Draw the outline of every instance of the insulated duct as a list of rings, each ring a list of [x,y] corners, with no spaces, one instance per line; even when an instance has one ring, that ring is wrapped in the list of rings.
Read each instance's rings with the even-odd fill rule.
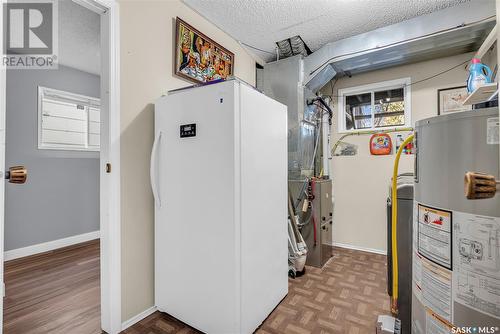
[[[295,55],[299,55],[307,56],[311,54],[312,52],[307,45],[306,45],[301,37],[297,35],[297,36],[292,37],[276,42],[278,49],[279,55],[279,59],[290,57]]]

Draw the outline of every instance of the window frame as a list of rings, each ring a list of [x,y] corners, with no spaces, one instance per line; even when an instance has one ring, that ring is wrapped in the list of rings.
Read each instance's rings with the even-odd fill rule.
[[[411,126],[411,78],[409,77],[379,82],[341,89],[338,90],[338,134],[364,131],[383,131],[388,128],[393,129],[405,128]],[[393,89],[397,89],[399,88],[403,88],[405,105],[404,110],[404,115],[405,121],[403,125],[392,126],[388,127],[374,127],[375,104],[374,97],[375,91],[380,91]],[[358,94],[371,94],[372,125],[370,128],[358,129],[346,129],[346,123],[345,119],[346,113],[345,106],[346,108],[346,96],[352,95],[356,95]]]
[[[100,143],[98,148],[89,145],[90,125],[90,106],[99,108],[99,116],[101,112],[101,105],[100,98],[93,97],[61,90],[46,87],[42,86],[38,86],[37,122],[38,139],[37,146],[39,150],[73,151],[92,152],[100,152]],[[43,106],[43,97],[47,94],[61,97],[61,101],[65,99],[76,102],[80,101],[87,107],[87,147],[80,147],[71,145],[57,144],[43,144],[42,139],[42,128]]]

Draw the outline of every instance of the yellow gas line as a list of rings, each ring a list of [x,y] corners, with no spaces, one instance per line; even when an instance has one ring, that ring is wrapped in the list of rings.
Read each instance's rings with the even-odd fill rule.
[[[391,311],[394,315],[398,315],[398,298],[399,294],[398,287],[398,262],[397,239],[397,215],[398,211],[397,202],[397,177],[400,157],[405,147],[409,143],[414,140],[414,135],[409,135],[406,139],[401,145],[398,150],[396,154],[393,171],[392,180],[392,191],[391,195],[392,207],[391,231],[392,251],[392,290]]]

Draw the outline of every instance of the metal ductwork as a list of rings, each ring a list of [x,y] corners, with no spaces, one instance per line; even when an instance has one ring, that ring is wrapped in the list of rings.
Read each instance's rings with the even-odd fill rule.
[[[301,56],[300,68],[302,80],[300,83],[313,93],[317,93],[320,89],[337,75],[353,74],[376,70],[388,67],[412,63],[474,51],[478,49],[484,40],[495,25],[495,3],[490,1],[469,2],[442,10],[341,40],[329,43],[313,53],[305,57]],[[268,70],[283,60],[279,60],[265,65]]]
[[[306,165],[314,141],[316,130],[310,124],[311,106],[307,106],[307,100],[315,97],[318,91],[337,75],[353,74],[432,59],[477,50],[481,44],[495,25],[495,1],[475,1],[462,4],[439,11],[328,44],[306,57],[298,55],[266,64],[262,74],[262,83],[259,88],[267,95],[283,103],[288,106],[289,147],[289,174],[299,173]],[[323,152],[323,157],[327,156],[328,147]]]
[[[304,80],[303,84],[316,92],[334,77],[337,73],[341,74],[346,73],[353,74],[370,71],[392,66],[418,62],[477,50],[495,24],[495,1],[475,1],[469,2],[378,29],[362,34],[327,44],[307,57],[303,59]]]

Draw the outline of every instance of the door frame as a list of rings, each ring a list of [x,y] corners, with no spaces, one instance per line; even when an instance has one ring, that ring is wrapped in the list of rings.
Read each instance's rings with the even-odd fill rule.
[[[120,177],[120,44],[119,5],[117,0],[72,0],[80,5],[101,15],[101,39],[104,31],[108,32],[106,42],[101,41],[101,106],[107,107],[108,122],[101,129],[101,144],[100,163],[100,279],[101,305],[101,329],[110,334],[117,334],[122,330],[121,311],[121,226]],[[6,81],[6,68],[0,61],[0,145],[5,145]],[[0,215],[0,277],[0,281],[3,285],[4,238],[4,215]],[[0,334],[3,332],[3,298],[0,298]],[[5,169],[4,156],[0,156],[0,177],[3,178]],[[0,0],[0,27],[3,27],[3,5],[7,0]],[[4,202],[4,183],[0,181],[0,200]],[[3,31],[0,35],[0,45],[3,45]],[[109,163],[111,168],[110,172],[105,171]]]
[[[5,189],[3,180],[5,176],[5,145],[6,101],[6,68],[2,60],[0,63],[0,204],[0,280],[1,289],[0,308],[0,334],[3,333],[3,300],[5,295],[4,272],[4,217]],[[3,38],[4,35],[3,30],[3,19],[4,15],[3,10],[4,4],[7,0],[0,0],[0,27],[1,31],[0,36],[0,46],[3,46],[4,41]],[[0,49],[0,55],[4,52]]]

